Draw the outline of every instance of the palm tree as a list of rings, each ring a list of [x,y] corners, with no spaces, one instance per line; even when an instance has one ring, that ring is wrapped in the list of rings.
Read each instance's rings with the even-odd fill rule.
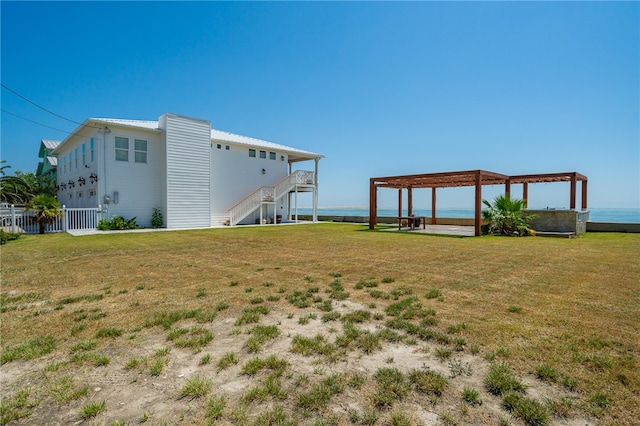
[[[25,208],[25,211],[33,211],[33,218],[35,222],[39,224],[39,234],[45,234],[45,225],[53,223],[56,217],[61,217],[62,213],[60,209],[60,204],[55,198],[45,194],[41,194],[31,199]]]
[[[12,167],[8,165],[0,165],[0,201],[10,204],[26,204],[28,200],[32,198],[40,192],[29,175],[18,172],[14,175],[7,176],[5,170]],[[5,163],[5,160],[0,160],[0,164]]]
[[[528,221],[537,217],[534,215],[527,215],[524,209],[524,201],[520,199],[513,199],[503,195],[495,197],[493,204],[484,199],[483,202],[488,209],[482,211],[483,218],[487,221],[488,229],[488,233],[494,234],[514,236],[527,236],[530,232]]]

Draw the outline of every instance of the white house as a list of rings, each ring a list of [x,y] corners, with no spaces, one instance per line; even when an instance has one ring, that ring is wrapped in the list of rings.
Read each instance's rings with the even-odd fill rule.
[[[274,143],[212,129],[209,121],[168,113],[155,121],[91,118],[86,120],[53,150],[58,159],[57,170],[58,200],[67,207],[101,207],[104,219],[119,215],[127,219],[135,217],[139,226],[150,227],[153,209],[158,208],[162,214],[166,228],[196,228],[230,224],[269,223],[297,218],[298,193],[311,192],[314,222],[317,218],[318,163],[322,155]],[[300,162],[313,162],[309,170],[294,170],[293,166]]]

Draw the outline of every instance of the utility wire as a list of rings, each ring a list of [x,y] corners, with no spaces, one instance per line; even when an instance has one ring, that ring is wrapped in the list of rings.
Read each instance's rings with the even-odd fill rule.
[[[57,117],[70,122],[74,123],[74,124],[93,128],[98,129],[98,127],[87,125],[83,125],[85,124],[70,119],[56,113],[42,106],[20,94],[7,86],[3,83],[0,83],[3,88],[12,93],[16,96],[44,111]]]
[[[58,131],[64,133],[68,135],[78,135],[84,137],[88,137],[90,136],[84,135],[79,134],[81,133],[75,132],[69,132],[68,130],[64,130],[53,127],[21,116],[4,109],[5,108],[0,108],[0,110],[4,113],[11,115],[15,117],[32,123],[38,125]],[[87,126],[90,127],[94,127],[92,126]]]
[[[58,131],[69,134],[70,132],[69,131],[60,129],[41,123],[35,121],[18,115],[2,108],[0,108],[0,110],[4,113],[8,114],[23,120],[45,127]]]

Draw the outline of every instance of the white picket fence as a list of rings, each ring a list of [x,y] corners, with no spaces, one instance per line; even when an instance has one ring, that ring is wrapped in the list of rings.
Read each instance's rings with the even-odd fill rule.
[[[100,219],[100,208],[69,208],[62,206],[62,217],[57,217],[52,224],[45,225],[45,233],[64,232],[71,230],[80,230],[97,229],[98,223]],[[39,224],[33,220],[33,212],[24,210],[24,207],[14,206],[0,208],[0,226],[5,232],[35,234],[39,233]]]

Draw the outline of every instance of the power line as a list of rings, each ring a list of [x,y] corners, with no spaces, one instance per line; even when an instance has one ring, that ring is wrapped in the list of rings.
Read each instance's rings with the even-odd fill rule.
[[[15,117],[32,123],[38,125],[58,131],[66,134],[70,136],[71,135],[78,135],[84,137],[88,137],[90,136],[84,135],[79,134],[81,133],[75,132],[69,132],[68,130],[64,130],[53,127],[21,116],[4,109],[5,108],[0,108],[0,110],[4,113],[11,115]],[[85,126],[88,127],[92,127],[96,128],[97,127],[91,126]]]
[[[0,110],[4,113],[8,114],[23,120],[45,127],[58,131],[69,134],[70,132],[69,131],[60,129],[41,123],[35,121],[21,116],[4,109],[5,108],[0,108]]]
[[[7,86],[3,83],[0,83],[1,87],[12,93],[16,96],[44,111],[57,117],[62,119],[73,123],[77,125],[95,128],[98,129],[98,127],[87,125],[65,117],[54,112],[42,106],[20,94]],[[40,123],[35,123],[38,124]]]

